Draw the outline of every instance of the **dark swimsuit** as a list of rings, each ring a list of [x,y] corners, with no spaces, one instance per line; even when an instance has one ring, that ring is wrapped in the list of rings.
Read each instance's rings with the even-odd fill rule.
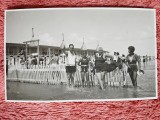
[[[105,66],[104,71],[109,72],[110,72],[116,69],[116,67],[117,67],[115,63],[107,64],[109,63],[105,62],[104,65]]]
[[[85,58],[83,57],[80,61],[82,66],[81,67],[81,72],[88,72],[88,67],[89,61],[87,57]],[[87,65],[85,66],[82,65]]]
[[[145,62],[145,58],[143,58],[143,62]]]
[[[139,59],[138,55],[134,54],[131,62],[129,59],[130,55],[127,55],[126,60],[127,61],[130,68],[128,68],[128,72],[138,71],[138,67],[136,63],[138,63],[136,62],[140,60]]]
[[[105,60],[103,57],[96,57],[95,60],[95,66],[96,72],[103,72],[104,70],[104,66],[105,68],[104,64]]]

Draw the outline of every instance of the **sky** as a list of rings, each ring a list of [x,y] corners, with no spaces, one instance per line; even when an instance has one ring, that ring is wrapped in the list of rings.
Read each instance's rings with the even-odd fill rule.
[[[128,54],[128,46],[135,46],[135,52],[139,55],[155,55],[155,44],[156,38],[155,29],[155,17],[154,10],[140,9],[86,9],[88,8],[82,9],[55,9],[41,10],[43,9],[35,10],[26,10],[10,11],[6,12],[6,43],[23,43],[24,41],[28,41],[32,39],[32,28],[34,28],[34,32],[35,38],[40,40],[40,45],[60,46],[63,39],[62,34],[64,34],[64,39],[66,46],[72,43],[77,48],[81,48],[83,41],[84,37],[84,42],[87,49],[96,49],[98,43],[103,49],[112,53],[116,51],[122,54]]]

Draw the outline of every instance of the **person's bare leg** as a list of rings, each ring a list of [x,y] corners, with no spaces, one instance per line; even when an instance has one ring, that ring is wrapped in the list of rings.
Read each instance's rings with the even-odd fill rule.
[[[68,87],[70,87],[70,80],[71,76],[70,78],[70,73],[67,73],[68,81]]]
[[[101,79],[103,88],[104,90],[105,84],[105,73],[103,72],[101,72]]]
[[[137,71],[134,71],[133,74],[133,78],[134,86],[136,89],[137,85]]]
[[[99,82],[101,89],[103,89],[103,85],[101,77],[101,71],[100,73],[96,73],[97,78]]]
[[[82,85],[83,88],[84,86],[84,72],[81,72]]]
[[[74,87],[74,79],[75,73],[71,73],[71,86]]]
[[[87,84],[87,87],[90,87],[90,83],[89,79],[88,72],[85,72],[84,77],[85,75],[85,80]]]
[[[129,72],[129,75],[132,82],[133,87],[134,85],[134,81],[133,76],[133,72],[131,72],[133,71]]]

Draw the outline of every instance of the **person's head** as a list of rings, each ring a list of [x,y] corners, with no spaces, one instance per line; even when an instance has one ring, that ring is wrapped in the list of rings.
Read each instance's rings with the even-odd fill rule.
[[[122,57],[125,57],[124,53],[123,55],[122,53]]]
[[[111,64],[113,59],[112,60],[112,56],[108,55],[106,55],[105,58],[105,62],[108,62],[106,63]]]
[[[86,51],[82,51],[82,56],[85,57],[87,56],[87,52]]]
[[[94,56],[99,57],[99,53],[98,52],[94,54],[96,55]]]
[[[118,57],[119,56],[119,52],[117,52]]]
[[[103,56],[103,48],[101,47],[99,47],[98,53],[99,51],[99,56]]]
[[[69,45],[69,50],[72,51],[73,51],[74,47],[74,45],[72,44]]]
[[[117,52],[114,52],[114,55],[117,55]]]
[[[133,46],[129,46],[128,49],[129,54],[133,54],[135,50],[135,47]]]

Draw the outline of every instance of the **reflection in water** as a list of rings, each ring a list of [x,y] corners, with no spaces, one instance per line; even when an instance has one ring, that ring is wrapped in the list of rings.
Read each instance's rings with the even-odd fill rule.
[[[155,90],[155,71],[154,66],[147,66],[147,69],[149,69],[145,71],[145,75],[142,76],[138,76],[138,86],[140,86],[136,89],[133,88],[129,76],[128,77],[128,83],[129,85],[125,87],[106,87],[106,89],[105,90],[101,90],[100,91],[99,86],[87,88],[87,87],[84,88],[80,87],[72,88],[68,88],[67,85],[56,85],[38,84],[28,83],[12,82],[8,82],[7,80],[7,86],[6,84],[7,90],[7,99],[10,100],[63,100],[92,99],[113,99],[120,98],[118,99],[125,98],[136,98],[151,97],[155,97],[156,93]]]
[[[140,89],[139,88],[135,89],[131,86],[125,87],[106,87],[106,89],[104,90],[100,90],[98,86],[90,88],[80,88],[82,87],[74,88],[69,88],[65,85],[56,86],[56,85],[35,84],[26,83],[14,82],[7,82],[7,85],[9,89],[7,89],[7,97],[8,99],[23,100],[63,100],[82,99],[106,99],[125,98],[135,98],[144,97],[146,96],[144,91]],[[150,96],[152,97],[154,96],[154,92],[150,92]]]
[[[133,98],[137,98],[138,96],[137,88],[133,88],[133,90],[132,94]]]

